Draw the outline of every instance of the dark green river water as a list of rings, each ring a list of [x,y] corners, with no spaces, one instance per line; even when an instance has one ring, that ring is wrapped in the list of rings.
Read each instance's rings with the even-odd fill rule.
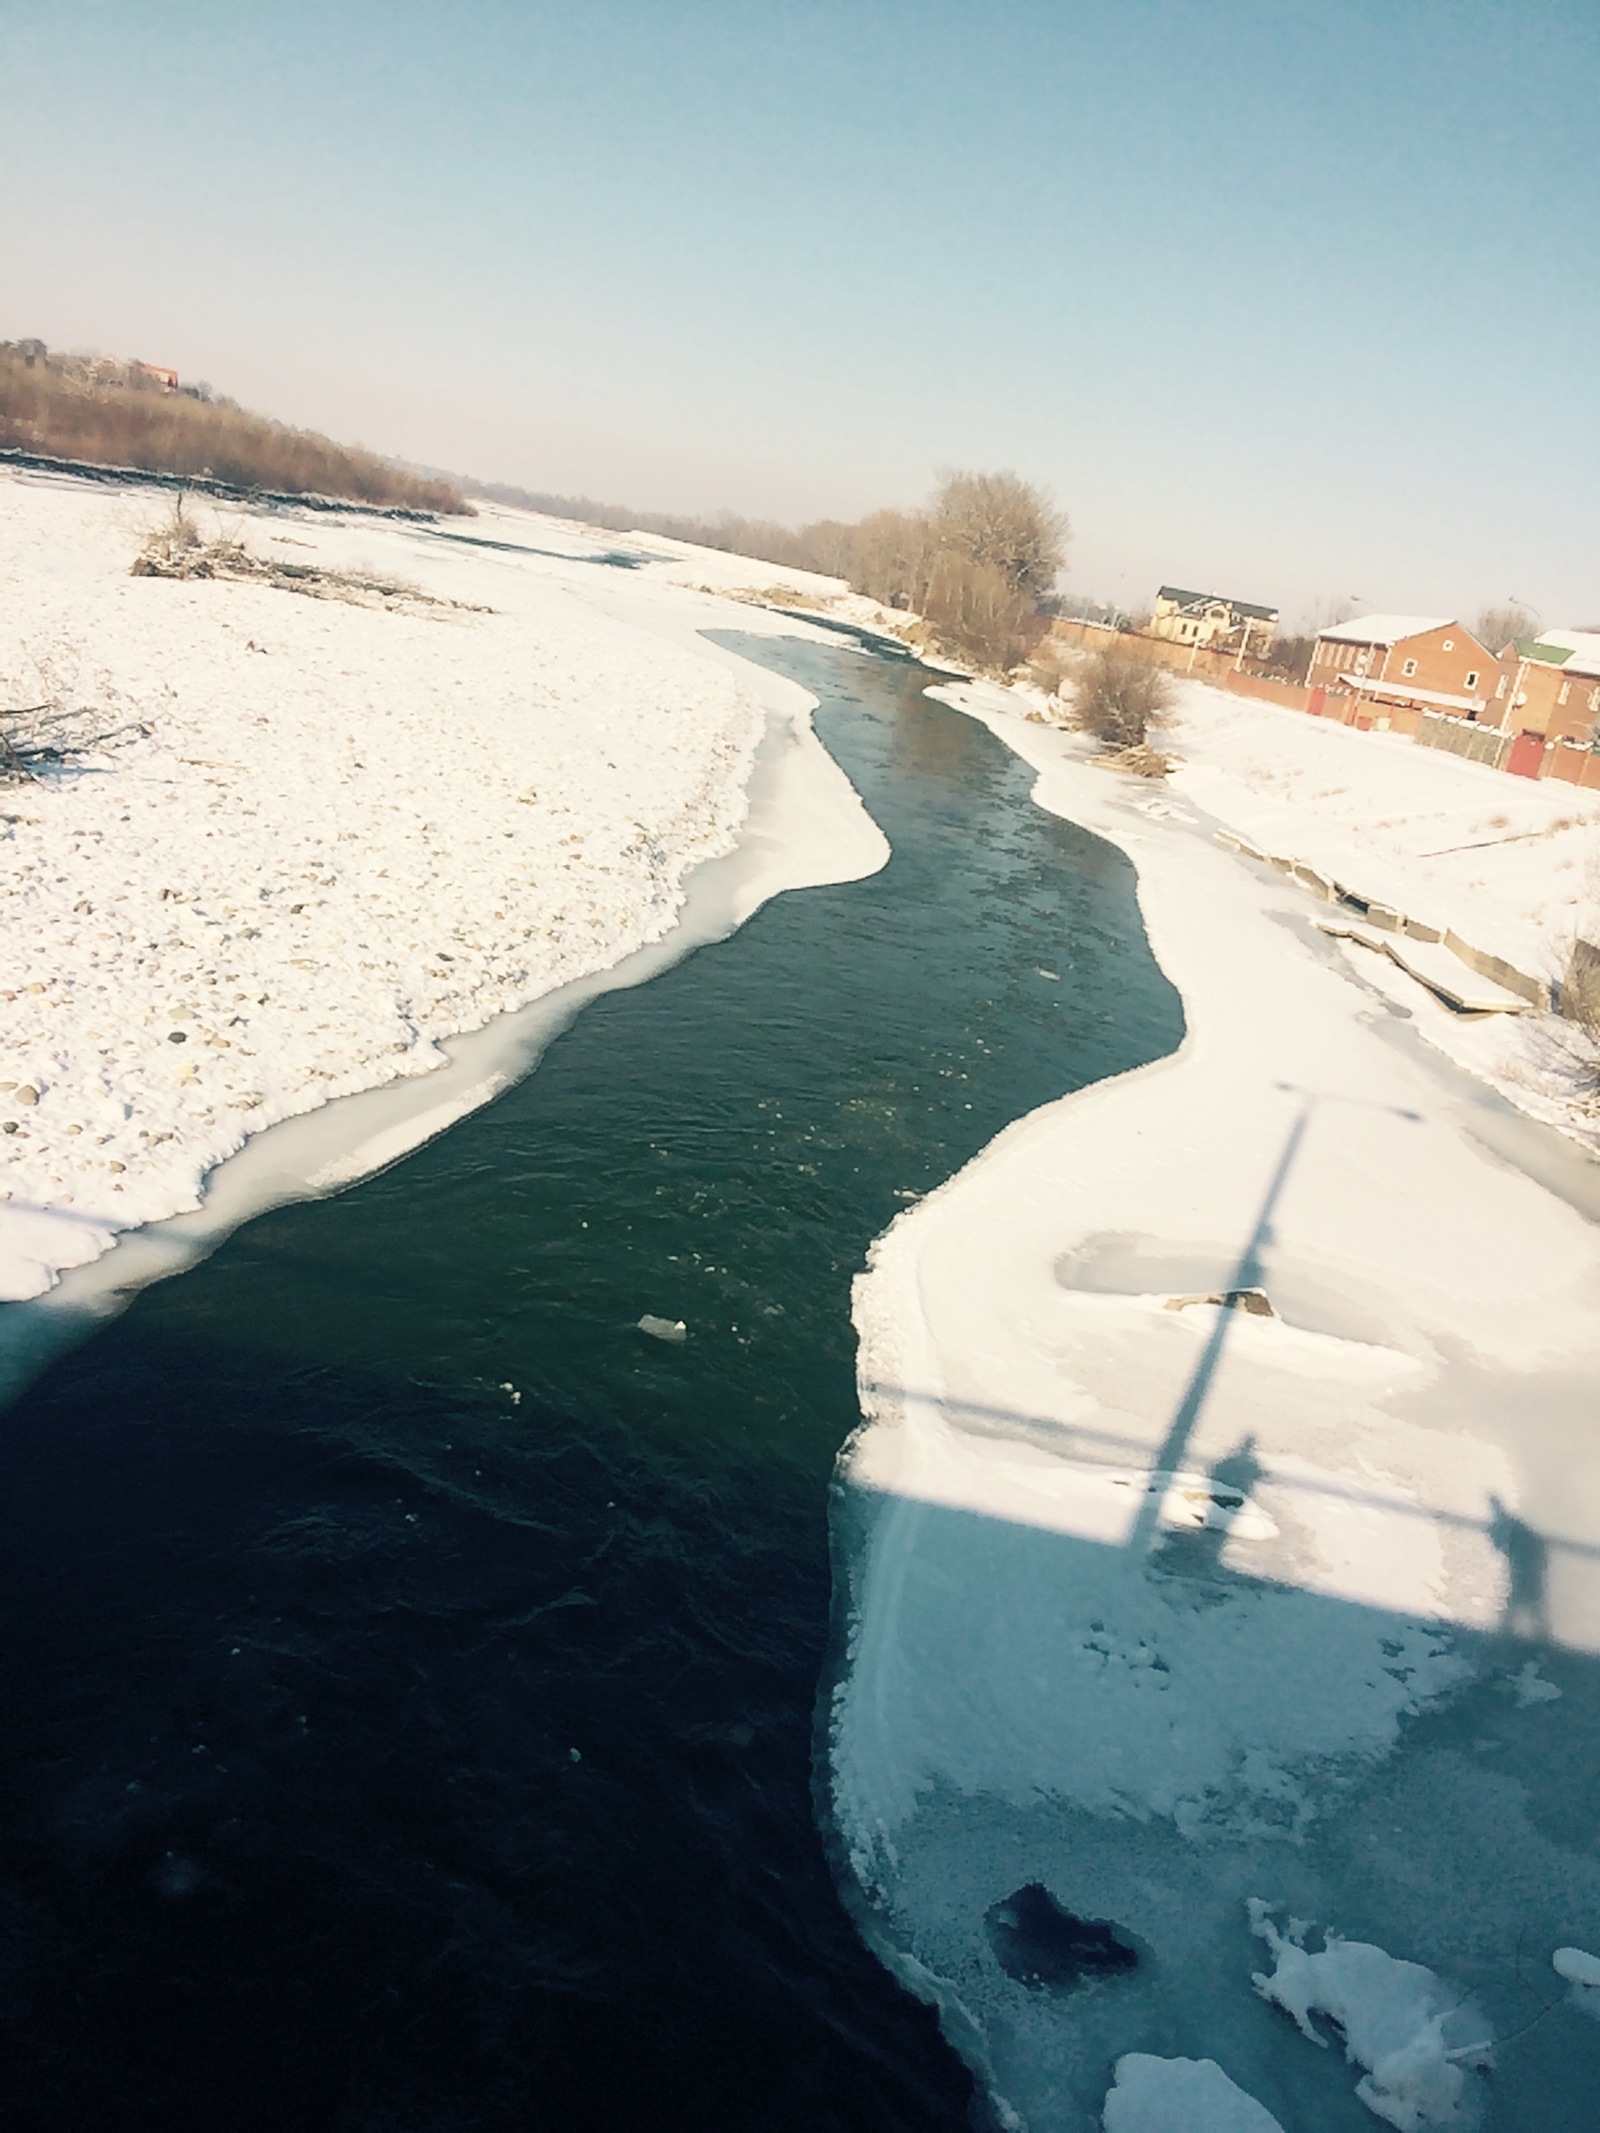
[[[869,881],[782,896],[728,941],[587,1008],[526,1081],[400,1165],[335,1199],[267,1213],[54,1367],[0,1425],[0,1644],[5,1680],[0,1928],[0,2101],[8,2127],[62,2133],[561,2128],[959,2128],[969,2080],[933,2026],[860,1946],[830,1883],[812,1804],[812,1713],[829,1630],[828,1487],[834,1454],[857,1420],[848,1288],[877,1232],[1014,1118],[1052,1097],[1171,1049],[1182,1017],[1145,944],[1126,861],[1030,803],[1031,774],[975,723],[922,697],[925,671],[795,640],[729,640],[819,696],[818,729],[892,842],[892,863]],[[643,1312],[688,1325],[677,1345],[640,1333]]]

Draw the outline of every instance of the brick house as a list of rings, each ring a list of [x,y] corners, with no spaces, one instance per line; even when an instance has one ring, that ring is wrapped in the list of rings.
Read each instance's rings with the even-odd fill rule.
[[[1494,694],[1486,718],[1511,739],[1503,766],[1515,774],[1533,777],[1554,776],[1586,785],[1600,783],[1600,633],[1557,630],[1514,641],[1501,652]]]
[[[1499,675],[1499,661],[1460,622],[1444,618],[1373,614],[1328,627],[1317,635],[1307,675],[1312,711],[1341,718],[1346,724],[1415,733],[1425,712],[1441,712],[1471,721],[1481,718],[1488,705],[1492,680]]]
[[[1210,593],[1199,593],[1164,585],[1158,591],[1147,633],[1176,643],[1238,654],[1240,658],[1263,655],[1271,648],[1279,610]]]
[[[1506,647],[1498,663],[1500,668],[1490,715],[1502,731],[1538,736],[1547,742],[1576,741],[1588,746],[1600,722],[1600,634],[1557,630],[1536,638],[1523,638]]]

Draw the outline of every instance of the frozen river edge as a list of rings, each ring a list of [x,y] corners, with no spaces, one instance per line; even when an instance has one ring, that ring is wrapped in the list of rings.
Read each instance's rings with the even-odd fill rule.
[[[150,1213],[97,1217],[13,1191],[0,1211],[0,1264],[9,1245],[24,1293],[0,1307],[0,1404],[14,1397],[51,1359],[153,1281],[183,1270],[252,1216],[273,1205],[339,1190],[405,1156],[519,1078],[586,1002],[605,991],[641,983],[691,951],[736,929],[767,899],[788,889],[859,878],[886,863],[888,844],[810,727],[814,701],[804,690],[710,642],[702,632],[717,625],[806,634],[804,626],[727,602],[713,587],[684,585],[677,555],[637,557],[664,570],[639,576],[606,569],[607,545],[520,513],[498,513],[436,554],[425,530],[380,522],[324,523],[261,513],[247,529],[257,543],[285,524],[295,547],[319,542],[329,565],[407,566],[407,584],[424,574],[437,599],[490,589],[511,608],[511,628],[535,632],[520,656],[557,655],[557,695],[539,688],[540,670],[506,676],[507,714],[539,725],[593,688],[600,713],[586,749],[597,759],[628,744],[609,711],[621,681],[651,714],[663,692],[677,692],[690,712],[657,754],[646,736],[642,779],[663,775],[670,830],[646,870],[618,868],[609,842],[629,795],[597,791],[599,938],[576,946],[579,975],[521,981],[528,1005],[497,1008],[494,958],[459,965],[483,993],[442,998],[398,1067],[297,1036],[288,1056],[325,1074],[332,1100],[286,1090],[277,1107],[290,1111],[243,1136],[236,1154],[208,1155],[206,1130],[187,1131],[180,1113],[168,1120],[166,1163],[145,1184]],[[247,623],[313,626],[309,670],[330,673],[330,643],[357,660],[373,638],[369,616],[269,592],[238,585],[125,585],[126,498],[68,482],[35,491],[19,482],[4,497],[21,532],[58,543],[54,574],[71,585],[58,630],[110,622],[131,658],[148,634],[116,609],[151,593],[192,603],[157,625],[215,654],[205,635]],[[139,1080],[122,1086],[94,1028],[80,1040],[84,1059],[58,1048],[33,1080],[72,1104],[74,1083],[106,1076],[116,1115],[150,1116]],[[427,775],[424,804],[448,803],[452,775],[470,812],[484,764],[469,757],[456,771],[441,763]],[[313,1009],[315,989],[280,960],[266,969],[302,1021]],[[345,684],[352,728],[380,749],[388,704],[362,705]],[[357,906],[328,944],[341,962],[357,953],[373,920]],[[49,966],[52,932],[62,917],[46,905],[25,976],[59,977]],[[549,887],[537,883],[530,923],[537,929],[542,901],[572,897],[571,869],[558,852]],[[72,876],[71,896],[109,888],[104,848]],[[485,651],[457,642],[443,647],[482,686]],[[21,1073],[42,1048],[26,1029],[6,1036]],[[585,782],[581,749],[556,763],[579,800]],[[47,987],[37,985],[1,996],[21,1015]],[[155,869],[181,876],[183,852],[156,852]],[[476,548],[500,549],[487,580]],[[21,1114],[32,1131],[50,1123],[43,1109]],[[490,820],[506,812],[492,792],[481,797]],[[40,789],[40,812],[69,797]],[[157,767],[173,779],[158,731]],[[571,817],[556,786],[554,820]],[[213,614],[194,614],[194,594],[212,603]],[[508,819],[524,829],[527,810],[514,807]],[[58,1150],[89,1149],[89,1141],[61,1141]],[[364,803],[340,781],[344,805]],[[498,777],[513,787],[514,761]],[[377,624],[378,647],[393,622]]]
[[[1600,1368],[1600,1244],[1591,1221],[1485,1146],[1484,1115],[1389,1002],[1332,952],[1294,890],[1220,851],[1188,805],[1087,766],[1083,744],[1018,716],[1015,697],[979,685],[935,692],[983,722],[1039,772],[1036,800],[1128,853],[1155,955],[1183,997],[1189,1032],[1177,1054],[1023,1118],[880,1239],[855,1295],[864,1425],[842,1459],[836,1513],[844,1644],[829,1715],[830,1814],[869,1937],[908,1984],[934,2000],[1005,2123],[1048,2133],[1095,2126],[1119,2056],[1213,2057],[1290,2128],[1371,2125],[1377,2106],[1332,2054],[1310,2051],[1250,1986],[1262,1953],[1244,1907],[1255,1896],[1429,1967],[1508,2039],[1537,2006],[1512,1957],[1521,1946],[1534,1973],[1600,1918],[1600,1881],[1587,1848],[1550,1837],[1582,1776],[1572,1748],[1600,1700],[1600,1467],[1585,1429]],[[1594,2024],[1561,2007],[1487,2077],[1473,2070],[1446,2116],[1391,2116],[1395,2125],[1560,2123],[1593,2074]],[[1144,1956],[1127,1977],[1057,1992],[1007,1966],[1005,1907],[1038,1883],[1075,1916],[1111,1922]],[[1262,1289],[1272,1316],[1207,1300]],[[1572,1199],[1589,1197],[1593,1166],[1573,1153]]]

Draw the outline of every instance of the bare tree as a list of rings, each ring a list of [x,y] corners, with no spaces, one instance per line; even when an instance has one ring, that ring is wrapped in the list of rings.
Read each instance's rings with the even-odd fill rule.
[[[995,569],[1013,590],[1028,597],[1035,605],[1050,594],[1064,563],[1069,524],[1043,491],[1009,471],[989,474],[952,470],[944,473],[933,502],[931,516],[938,545],[956,550],[974,563]]]
[[[1516,640],[1536,635],[1538,618],[1519,603],[1509,601],[1502,605],[1486,607],[1479,615],[1473,626],[1474,636],[1489,650],[1498,655]]]

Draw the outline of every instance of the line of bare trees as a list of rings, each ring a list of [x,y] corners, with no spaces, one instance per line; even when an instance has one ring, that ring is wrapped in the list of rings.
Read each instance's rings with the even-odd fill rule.
[[[134,365],[113,358],[54,355],[37,339],[0,345],[0,447],[181,477],[206,477],[236,487],[328,496],[372,505],[456,513],[470,509],[454,484],[404,471],[373,453],[275,422],[204,388],[172,390]]]
[[[583,498],[469,482],[468,493],[572,518],[613,531],[642,531],[846,580],[855,590],[887,607],[908,610],[923,618],[933,645],[988,671],[1006,671],[1027,659],[1047,626],[1045,606],[1064,561],[1069,524],[1044,493],[1015,474],[951,471],[942,476],[931,502],[921,509],[883,509],[851,523],[823,519],[796,529],[726,514],[710,519],[637,512]]]

